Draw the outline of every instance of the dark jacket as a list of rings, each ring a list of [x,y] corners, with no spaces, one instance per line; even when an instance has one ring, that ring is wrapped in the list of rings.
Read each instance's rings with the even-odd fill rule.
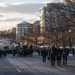
[[[51,52],[51,60],[55,60],[56,53],[57,49],[56,47],[52,47]]]
[[[66,60],[67,60],[68,53],[68,49],[67,48],[63,48],[63,59]]]
[[[42,52],[41,52],[43,57],[46,57],[47,55],[47,50],[45,49],[43,49]]]
[[[62,53],[62,49],[58,48],[57,51],[57,60],[61,60]]]

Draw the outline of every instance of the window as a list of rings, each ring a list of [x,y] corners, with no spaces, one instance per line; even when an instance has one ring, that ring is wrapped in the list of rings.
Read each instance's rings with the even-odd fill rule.
[[[20,31],[22,31],[22,28],[20,28]]]

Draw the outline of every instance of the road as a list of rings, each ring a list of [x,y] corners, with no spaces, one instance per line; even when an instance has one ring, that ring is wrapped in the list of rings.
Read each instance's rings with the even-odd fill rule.
[[[55,67],[51,66],[50,61],[47,60],[46,63],[44,63],[42,62],[42,58],[40,55],[39,57],[37,53],[34,53],[33,57],[16,57],[18,56],[14,57],[11,55],[7,55],[7,57],[4,57],[0,58],[0,75],[10,75],[8,74],[13,75],[75,75],[75,57],[68,57],[68,66],[66,67],[62,66],[60,67],[56,65]]]

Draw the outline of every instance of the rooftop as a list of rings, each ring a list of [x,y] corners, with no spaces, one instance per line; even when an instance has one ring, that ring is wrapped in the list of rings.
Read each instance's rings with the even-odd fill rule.
[[[18,24],[19,25],[24,25],[31,24],[26,21],[24,21]]]

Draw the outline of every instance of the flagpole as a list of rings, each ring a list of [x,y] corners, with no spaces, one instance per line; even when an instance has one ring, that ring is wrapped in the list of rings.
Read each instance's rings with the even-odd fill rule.
[[[59,25],[60,27],[59,22],[59,13],[58,16],[58,37],[59,35]],[[57,43],[58,49],[60,46],[59,41],[58,39]]]
[[[62,31],[62,26],[60,26],[60,21],[59,23],[60,19],[59,21],[59,14],[58,16],[58,48],[60,48],[63,36]]]

